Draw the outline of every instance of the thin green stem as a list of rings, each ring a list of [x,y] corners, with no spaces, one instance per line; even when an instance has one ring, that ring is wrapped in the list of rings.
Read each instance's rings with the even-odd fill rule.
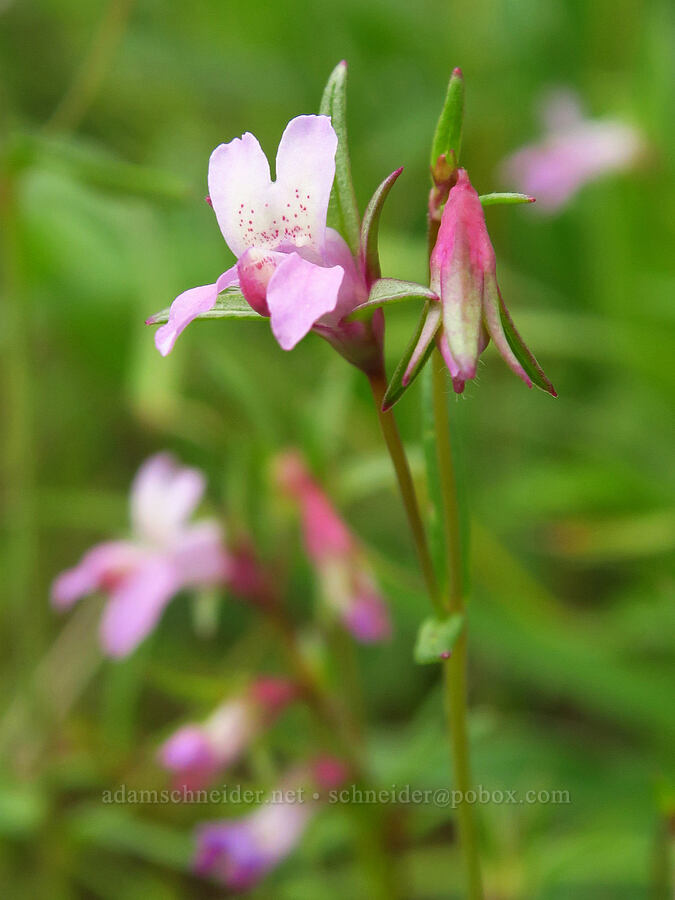
[[[483,897],[477,837],[472,806],[465,801],[472,784],[467,727],[467,640],[465,627],[453,650],[452,655],[443,666],[446,706],[450,729],[451,746],[456,790],[460,792],[460,800],[457,809],[459,835],[466,871],[467,893],[469,900],[479,900]],[[432,377],[433,407],[441,488],[441,504],[448,565],[448,606],[451,613],[464,613],[465,608],[462,569],[461,537],[456,485],[451,444],[446,392],[447,384],[444,363],[437,349],[432,358]]]
[[[370,384],[382,433],[394,467],[401,496],[427,590],[435,610],[439,613],[444,613],[445,609],[439,584],[435,572],[423,522],[420,513],[415,489],[406,454],[392,411],[382,412],[382,404],[386,388],[386,380],[383,374],[370,377]]]
[[[448,576],[448,594],[445,600],[435,572],[406,455],[392,412],[383,413],[381,408],[386,384],[384,377],[371,377],[370,382],[381,428],[395,471],[404,506],[429,595],[437,614],[444,616],[449,612],[463,612],[464,608],[458,504],[451,448],[446,396],[446,383],[441,360],[434,359],[433,390],[433,406],[442,497],[441,502],[445,536]],[[453,764],[455,789],[461,792],[462,799],[457,808],[459,840],[465,864],[468,899],[479,900],[483,897],[476,832],[471,807],[465,800],[471,784],[467,728],[466,675],[467,646],[465,629],[457,642],[449,660],[443,664],[446,713]]]

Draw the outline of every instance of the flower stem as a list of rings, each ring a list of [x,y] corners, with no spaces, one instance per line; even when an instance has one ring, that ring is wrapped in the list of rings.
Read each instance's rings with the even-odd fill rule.
[[[395,419],[391,411],[382,412],[382,404],[386,388],[386,379],[383,373],[370,377],[370,384],[382,433],[394,467],[401,496],[418,557],[426,587],[435,610],[440,614],[445,612],[444,603],[434,568],[408,462]]]
[[[467,728],[467,639],[465,626],[449,658],[443,666],[446,707],[450,730],[455,789],[461,793],[457,811],[459,835],[466,871],[467,895],[470,900],[479,900],[483,897],[476,830],[472,806],[465,801],[471,786],[471,777]],[[431,360],[433,408],[441,489],[441,505],[448,565],[448,611],[463,614],[465,609],[459,511],[451,444],[446,392],[447,382],[443,360],[436,349]]]
[[[412,478],[398,428],[391,412],[382,412],[382,401],[386,387],[384,375],[371,377],[370,382],[381,428],[393,465],[429,596],[438,615],[444,616],[451,612],[464,612],[464,601],[462,579],[462,561],[457,496],[450,442],[449,425],[445,393],[446,385],[441,360],[433,359],[433,406],[442,494],[442,509],[445,535],[448,576],[448,597],[444,598],[434,568]],[[467,729],[466,678],[467,644],[464,629],[450,657],[443,665],[446,713],[453,764],[455,789],[461,792],[462,799],[457,808],[460,846],[465,865],[468,900],[479,900],[483,897],[475,826],[471,806],[464,801],[471,785]]]

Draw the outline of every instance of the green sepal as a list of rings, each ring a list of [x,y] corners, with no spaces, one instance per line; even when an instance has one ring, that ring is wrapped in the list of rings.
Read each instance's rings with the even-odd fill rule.
[[[463,613],[454,613],[443,619],[431,617],[423,621],[419,629],[414,650],[414,659],[416,663],[424,665],[442,662],[449,657],[463,629],[465,620]]]
[[[239,290],[235,288],[228,288],[220,293],[213,308],[197,316],[198,319],[235,318],[242,319],[251,319],[266,321],[266,317],[262,316],[253,310]],[[147,319],[145,325],[160,325],[166,323],[169,318],[170,306]]]
[[[320,105],[320,114],[330,116],[332,124],[338,138],[338,143],[335,160],[336,168],[335,178],[331,192],[327,220],[328,226],[336,229],[346,240],[353,254],[357,256],[359,251],[360,221],[351,172],[348,145],[346,117],[346,95],[347,63],[343,60],[335,67],[327,82]]]
[[[439,302],[440,299],[436,293],[426,286],[416,283],[390,278],[376,280],[372,285],[367,300],[355,307],[348,316],[346,320],[359,319],[363,312],[385,305],[413,300],[418,301],[430,301]]]
[[[373,195],[365,211],[360,233],[360,251],[362,264],[369,284],[381,277],[381,270],[378,245],[379,225],[383,205],[393,185],[403,170],[402,166],[385,178]]]
[[[533,383],[538,387],[556,398],[557,392],[535,357],[523,341],[512,320],[501,295],[498,290],[499,304],[499,311],[502,327],[512,351]]]
[[[434,346],[434,338],[441,324],[441,315],[440,304],[436,301],[429,301],[425,306],[416,330],[410,342],[396,368],[388,385],[383,399],[382,410],[386,412],[397,403],[424,367],[430,356]],[[429,338],[428,343],[414,369],[411,373],[406,383],[402,382],[414,353],[417,348],[426,326],[429,332]],[[436,320],[435,328],[430,316]]]
[[[522,193],[506,192],[495,192],[478,196],[483,207],[498,205],[514,205],[526,203],[534,203],[536,198]]]
[[[460,155],[464,108],[464,99],[465,95],[463,75],[460,68],[455,68],[450,78],[443,108],[436,129],[432,145],[430,168],[434,169],[439,158],[444,154],[449,161],[453,157],[450,155],[454,152],[454,160],[458,162]]]

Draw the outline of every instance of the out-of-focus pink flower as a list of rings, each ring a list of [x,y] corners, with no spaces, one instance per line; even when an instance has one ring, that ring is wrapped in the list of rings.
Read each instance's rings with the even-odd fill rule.
[[[546,96],[542,108],[542,116],[545,132],[541,142],[523,147],[505,160],[502,166],[503,176],[506,182],[514,185],[520,190],[536,197],[538,209],[552,213],[564,206],[583,185],[606,174],[627,170],[633,167],[644,152],[645,144],[643,138],[636,128],[627,123],[612,119],[593,120],[584,117],[575,94],[565,91],[557,91]]]
[[[466,382],[475,377],[479,357],[491,337],[505,362],[531,388],[533,382],[520,360],[526,356],[530,367],[541,377],[538,383],[555,396],[554,388],[546,378],[534,357],[517,334],[504,303],[497,283],[495,254],[489,237],[479,196],[471,184],[466,170],[459,168],[455,185],[451,189],[443,211],[437,240],[430,261],[431,287],[441,298],[442,325],[437,338],[440,349],[451,375],[456,393],[463,391]],[[519,360],[505,332],[505,321],[518,340]],[[413,354],[408,372],[416,365],[417,354]]]
[[[102,543],[86,553],[77,566],[64,572],[55,579],[51,592],[53,605],[66,610],[84,595],[100,590],[109,596],[101,624],[101,641],[106,652],[112,657],[122,657],[130,653],[155,627],[167,603],[180,590],[187,587],[209,586],[223,582],[228,574],[228,557],[223,544],[221,529],[216,521],[204,520],[191,524],[187,521],[201,499],[205,486],[203,475],[195,469],[180,467],[169,454],[159,454],[146,461],[136,475],[131,491],[132,539]]]
[[[237,762],[252,742],[265,728],[269,727],[286,706],[298,695],[294,684],[286,679],[270,677],[260,677],[251,683],[245,691],[222,704],[204,722],[185,725],[176,731],[159,749],[159,760],[164,767],[175,774],[177,785],[198,789],[209,783],[220,772]]]
[[[313,479],[299,453],[293,451],[278,457],[275,471],[280,485],[298,504],[301,511],[303,536],[306,549],[318,572],[326,598],[347,629],[361,642],[370,643],[386,639],[391,634],[391,625],[387,605],[378,590],[363,557],[359,544],[338,514],[325,494]]]
[[[228,287],[237,285],[252,308],[261,315],[270,317],[272,332],[283,349],[290,350],[314,327],[326,338],[349,342],[361,340],[362,323],[345,323],[345,329],[338,328],[341,319],[368,296],[365,276],[339,232],[326,227],[328,204],[335,173],[335,156],[338,139],[329,117],[310,115],[293,118],[284,131],[276,156],[276,181],[272,182],[269,165],[257,139],[250,132],[216,148],[210,158],[208,176],[210,201],[226,243],[238,261],[212,284],[190,289],[179,296],[172,305],[168,323],[159,328],[154,339],[161,354],[169,354],[179,334],[193,319],[213,308],[219,293]]]
[[[323,758],[315,764],[292,773],[286,778],[265,804],[243,818],[209,823],[200,827],[197,833],[197,851],[194,870],[199,874],[215,879],[231,891],[245,891],[254,887],[269,872],[288,856],[299,843],[307,825],[320,806],[317,796],[342,784],[348,770],[339,762]]]

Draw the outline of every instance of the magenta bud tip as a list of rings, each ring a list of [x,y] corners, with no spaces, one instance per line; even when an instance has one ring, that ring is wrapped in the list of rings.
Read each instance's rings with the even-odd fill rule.
[[[452,75],[453,77],[462,78],[463,78],[463,73],[461,68],[456,66],[453,70]]]
[[[144,324],[147,325],[151,325],[155,324],[155,318],[156,317],[152,316],[147,319],[146,319]]]
[[[348,67],[348,64],[346,60],[344,59],[340,61],[339,66],[346,68]]]
[[[535,203],[536,201],[536,197],[532,196],[528,196],[527,202],[530,203]]]
[[[204,199],[205,199],[205,201],[209,206],[213,207],[212,201],[209,195],[206,195]]]
[[[451,652],[449,651],[444,651],[440,654],[440,658],[445,660],[451,657]]]

